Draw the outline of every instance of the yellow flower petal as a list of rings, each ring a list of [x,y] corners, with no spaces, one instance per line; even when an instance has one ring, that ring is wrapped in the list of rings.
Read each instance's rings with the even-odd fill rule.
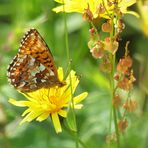
[[[74,105],[74,109],[81,109],[83,106],[83,104],[76,104],[78,105]]]
[[[51,89],[50,87],[50,94],[48,95],[52,96],[55,96],[56,94],[56,87],[52,87]]]
[[[18,106],[22,107],[26,106],[27,102],[30,102],[28,101],[17,101],[14,99],[11,98],[7,101],[10,103],[16,106]]]
[[[35,120],[40,122],[48,118],[50,114],[48,113],[50,112],[46,112],[42,114]]]
[[[85,92],[73,98],[74,100],[75,105],[76,104],[80,102],[86,98],[88,94],[89,93]]]
[[[58,113],[59,115],[63,117],[67,117],[67,111],[63,110],[60,110]]]
[[[136,3],[136,0],[121,0],[118,5],[120,7],[126,7],[126,8]]]
[[[143,32],[147,37],[148,35],[148,28],[147,30],[148,26],[148,4],[145,0],[145,2],[143,2],[139,0],[137,3],[137,4],[139,11],[141,19],[140,21],[141,25],[141,28]]]
[[[26,94],[22,93],[27,99],[34,102],[35,100],[35,103],[41,94],[42,92],[40,89],[32,92],[30,92]],[[37,99],[34,99],[35,98]]]
[[[108,5],[108,1],[106,0],[63,0],[65,1],[59,0],[54,0],[57,2],[61,4],[61,5],[53,9],[56,13],[63,12],[64,12],[64,11],[68,13],[75,12],[82,13],[82,15],[89,6],[89,9],[93,15],[93,18],[97,18],[98,16],[101,17],[105,18],[109,18],[109,15],[113,15],[112,14],[114,10],[115,5],[109,6]],[[126,13],[127,11],[127,7],[128,7],[134,4],[135,2],[136,4],[136,0],[120,0],[116,2],[118,3],[118,6],[117,7],[122,10],[121,11],[122,13]],[[106,10],[107,11],[101,14],[98,13],[98,8],[100,5],[104,5]]]
[[[55,113],[51,114],[51,115],[54,127],[57,133],[62,132],[61,124],[60,123],[59,118],[57,113]]]
[[[79,82],[79,81],[75,74],[77,74],[72,70],[68,76],[66,80],[67,85],[70,85],[71,83],[72,87],[72,92],[74,92]]]
[[[63,68],[59,67],[61,68],[58,68],[58,76],[60,81],[63,81]]]
[[[31,112],[31,109],[29,108],[27,109],[23,112],[22,116],[24,116],[30,112]]]
[[[59,3],[63,3],[65,1],[63,0],[54,0]]]
[[[126,11],[125,14],[130,14],[136,16],[138,19],[140,17],[139,14],[133,11]]]
[[[42,114],[41,110],[40,112],[35,111],[37,112],[31,112],[28,114],[27,115],[20,123],[20,125],[25,122],[30,122],[40,115],[41,114]]]
[[[39,107],[39,105],[33,102],[29,101],[17,101],[13,99],[9,99],[9,101],[8,102],[16,106],[23,107],[27,106],[31,108],[37,108],[38,105]]]

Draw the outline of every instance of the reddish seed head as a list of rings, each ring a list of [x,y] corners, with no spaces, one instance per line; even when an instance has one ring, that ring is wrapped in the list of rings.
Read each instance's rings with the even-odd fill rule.
[[[133,84],[129,84],[129,79],[127,78],[123,78],[123,80],[120,80],[117,85],[120,89],[126,90],[129,91],[131,89],[132,85]]]
[[[103,72],[110,73],[112,68],[111,63],[109,60],[110,59],[106,56],[104,56],[103,61],[103,62],[100,66],[100,68]]]
[[[98,15],[105,13],[105,6],[104,8],[103,4],[99,4],[97,7],[96,12]]]
[[[137,107],[137,102],[134,100],[130,100],[132,99],[128,100],[123,104],[123,108],[129,112],[131,112],[135,111],[135,110]]]
[[[119,127],[120,132],[124,132],[127,127],[128,127],[128,123],[127,119],[121,119],[118,124],[118,129]]]
[[[112,101],[112,102],[115,107],[119,107],[121,104],[121,100],[119,96],[120,95],[116,95],[116,97],[115,95]]]
[[[121,58],[117,66],[117,71],[119,72],[123,72],[123,73],[127,72],[128,68],[130,68],[132,65],[132,58],[131,60],[130,56],[128,56],[126,57],[122,59]]]
[[[89,10],[89,6],[88,4],[88,8],[84,10],[83,17],[83,19],[88,21],[91,22],[93,21],[93,15],[90,9]]]
[[[95,33],[95,30],[96,29],[93,28],[89,29],[89,31],[92,35],[93,34]]]
[[[114,77],[115,80],[118,81],[119,81],[120,77],[117,73]]]
[[[102,48],[98,48],[97,44],[95,47],[90,50],[90,52],[91,52],[93,57],[97,59],[100,58],[102,58],[104,55],[104,49]]]
[[[110,23],[109,22],[109,21],[105,23],[103,23],[101,27],[103,32],[111,32],[112,31],[112,27]]]
[[[110,37],[106,37],[108,38],[105,38],[104,45],[104,49],[108,51],[113,54],[115,54],[118,49],[119,43],[115,40],[112,41]]]

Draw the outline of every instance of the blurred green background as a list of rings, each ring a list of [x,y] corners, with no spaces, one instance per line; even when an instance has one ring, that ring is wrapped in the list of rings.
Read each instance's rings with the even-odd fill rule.
[[[64,130],[61,134],[56,134],[50,119],[40,123],[36,122],[26,123],[21,126],[18,125],[21,119],[21,114],[25,108],[21,108],[15,107],[8,103],[8,98],[24,99],[24,97],[8,84],[6,74],[8,65],[18,51],[20,40],[26,31],[33,27],[37,29],[44,38],[46,42],[49,46],[53,54],[57,66],[62,66],[66,70],[68,62],[67,61],[65,42],[64,18],[62,13],[56,14],[51,9],[58,5],[54,1],[50,0],[0,0],[0,148],[74,148],[75,146],[74,138],[69,133]],[[110,106],[109,91],[107,85],[108,84],[104,74],[99,71],[99,61],[92,58],[87,45],[89,38],[89,24],[83,21],[82,16],[78,14],[67,14],[67,21],[69,37],[69,43],[70,53],[72,60],[72,67],[77,73],[81,77],[79,86],[76,93],[87,91],[89,94],[86,100],[83,102],[84,106],[81,110],[76,112],[78,125],[78,133],[81,140],[90,148],[104,148],[108,147],[105,141],[107,134],[108,136],[109,116]],[[124,54],[124,47],[127,40],[130,40],[129,50],[134,62],[133,66],[136,80],[133,92],[133,97],[138,103],[138,109],[133,113],[127,115],[129,125],[125,133],[121,137],[121,143],[123,148],[148,148],[148,109],[147,107],[148,97],[148,37],[144,36],[144,35],[140,26],[142,20],[129,15],[126,15],[124,19],[126,27],[123,33],[121,34],[122,40],[120,44],[120,48],[117,54],[117,59],[121,58]],[[136,6],[132,8],[138,11]],[[114,147],[113,143],[110,147]]]

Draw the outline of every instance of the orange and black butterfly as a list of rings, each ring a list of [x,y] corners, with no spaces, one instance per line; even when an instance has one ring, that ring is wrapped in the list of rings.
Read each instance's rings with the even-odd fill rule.
[[[8,68],[8,74],[7,72],[8,79],[13,86],[18,90],[22,92],[29,92],[34,91],[43,87],[48,88],[55,86],[55,85],[59,86],[63,86],[65,84],[58,79],[57,69],[55,65],[53,57],[47,45],[39,33],[36,29],[30,29],[25,35],[21,42],[21,44],[18,52],[11,63],[10,64]]]

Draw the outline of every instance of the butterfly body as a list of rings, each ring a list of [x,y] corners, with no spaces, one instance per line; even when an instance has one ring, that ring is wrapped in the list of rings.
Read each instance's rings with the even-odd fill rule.
[[[8,74],[7,72],[8,79],[13,86],[18,90],[22,92],[29,92],[34,91],[43,87],[48,88],[55,86],[62,86],[65,84],[58,79],[57,69],[54,63],[54,61],[51,53],[47,45],[41,36],[36,29],[30,29],[24,37],[21,42],[21,43],[18,54],[14,57],[13,61],[10,64],[8,68]]]

